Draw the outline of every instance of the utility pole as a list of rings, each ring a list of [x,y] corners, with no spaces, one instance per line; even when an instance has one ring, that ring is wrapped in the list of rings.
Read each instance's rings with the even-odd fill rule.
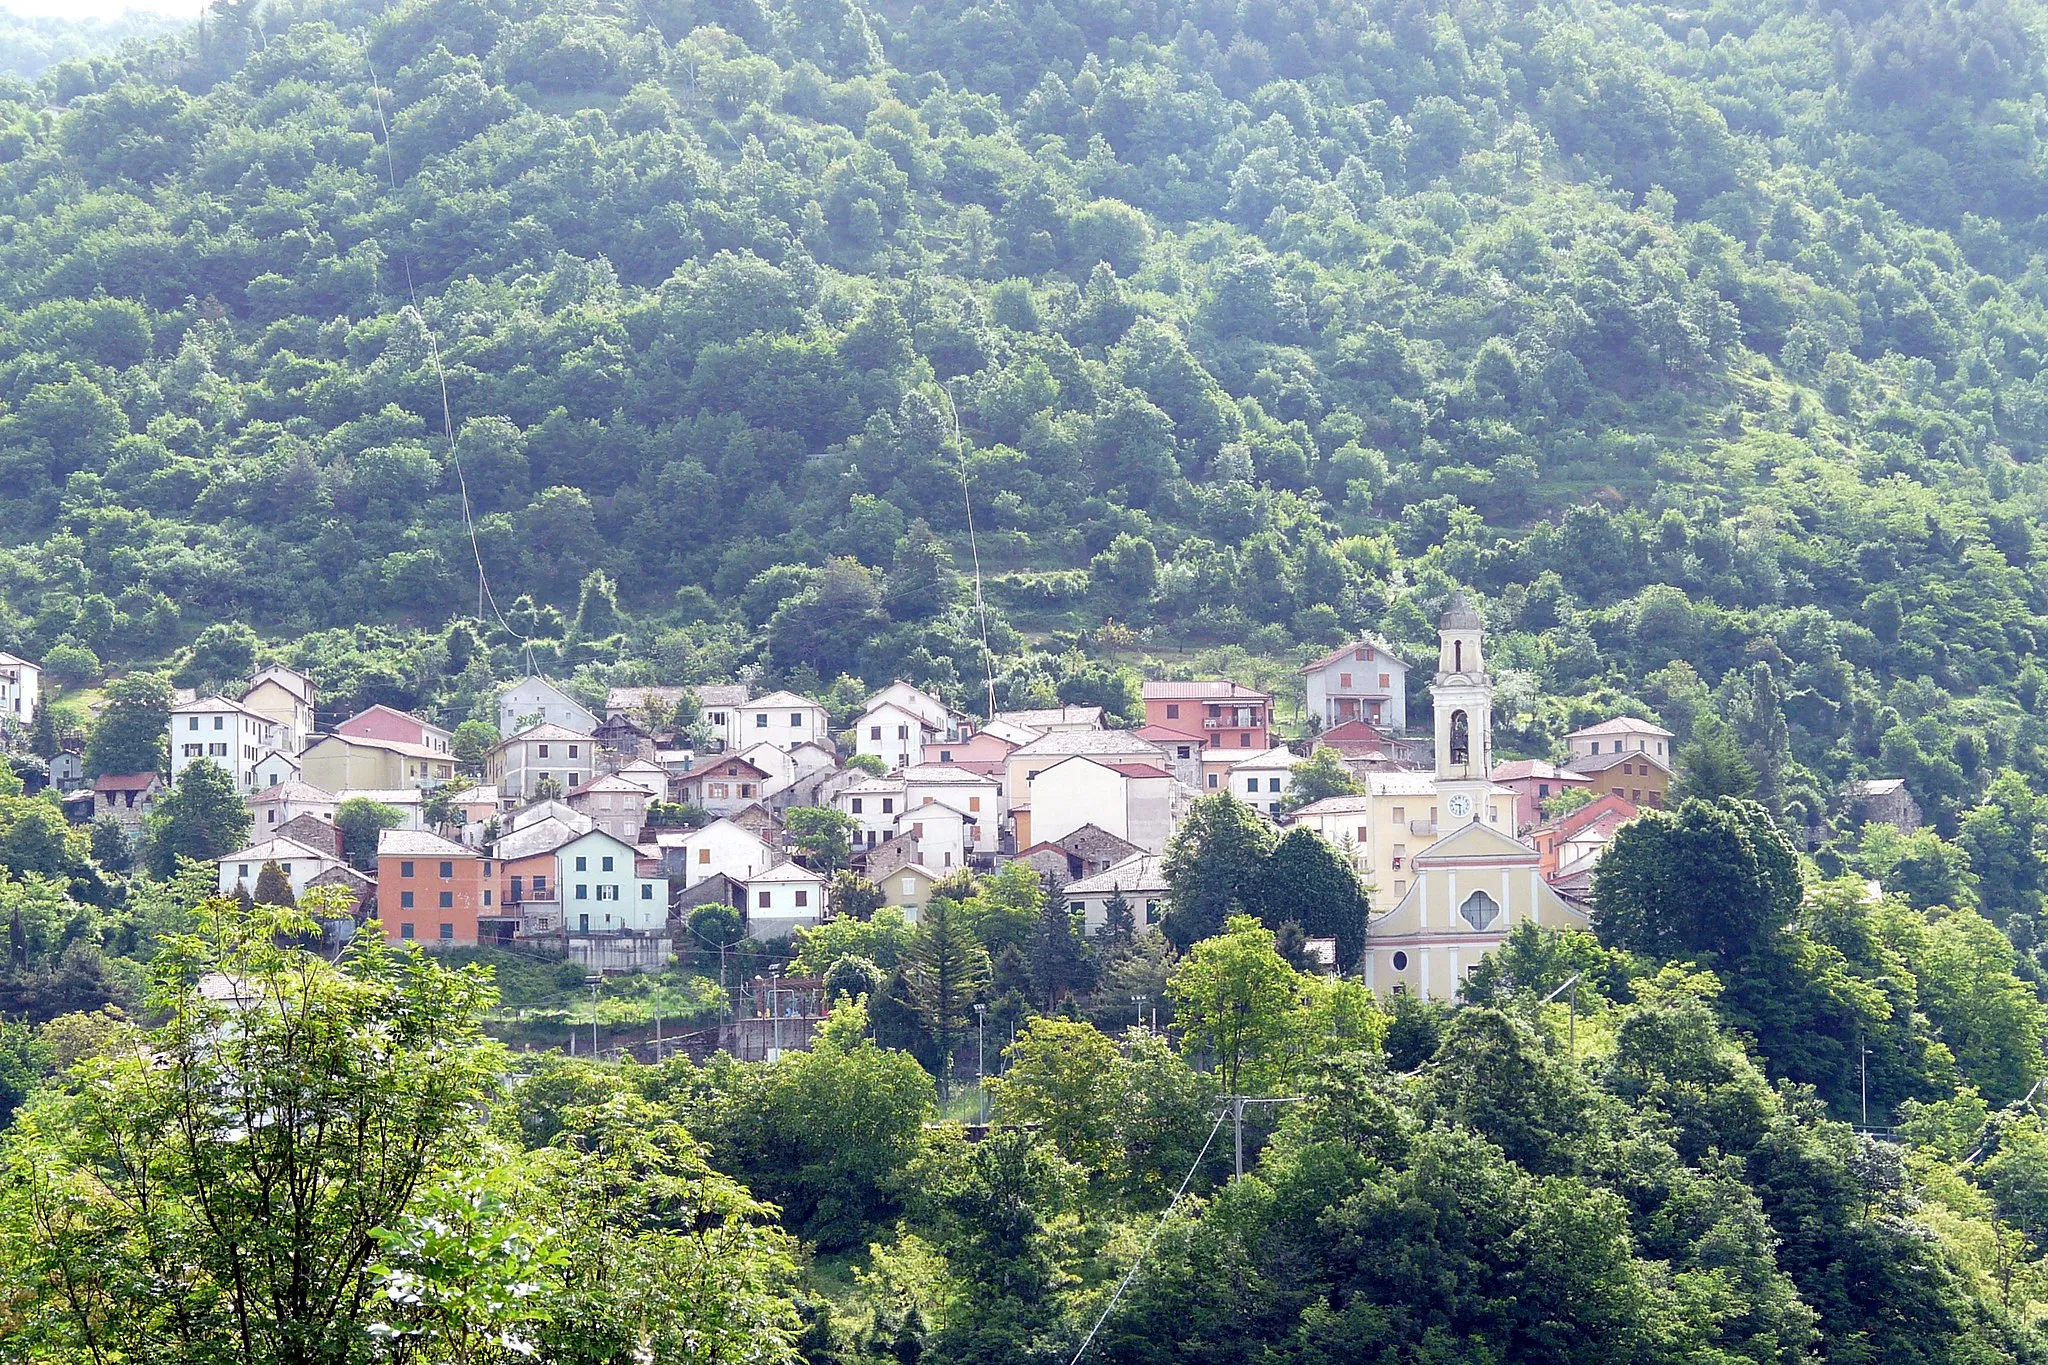
[[[772,1022],[774,1060],[779,1061],[782,1053],[780,1012],[778,996],[779,977],[782,969],[779,964],[770,968],[770,1007]]]
[[[598,1006],[599,988],[603,979],[601,973],[592,973],[587,978],[587,983],[590,987],[592,1004],[592,1039],[591,1056],[594,1061],[598,1057]]]
[[[1858,1041],[1859,1053],[1859,1081],[1861,1108],[1861,1123],[1864,1128],[1869,1128],[1868,1114],[1867,1060],[1871,1052],[1865,1045],[1863,1035],[1859,1029]]]
[[[987,1125],[989,1108],[985,1085],[986,1078],[984,1045],[985,1037],[985,1015],[987,1007],[985,1003],[977,1002],[974,1007],[977,1018],[977,1086],[980,1099],[981,1123]]]
[[[1569,991],[1568,1004],[1568,1054],[1575,1059],[1576,1051],[1576,993],[1583,972],[1575,972],[1543,998],[1543,1003],[1550,1003],[1560,995]]]
[[[1275,1105],[1302,1102],[1307,1096],[1273,1097],[1226,1096],[1224,1102],[1233,1123],[1235,1155],[1235,1178],[1242,1178],[1244,1171],[1243,1135],[1244,1114],[1247,1106],[1258,1104]]]

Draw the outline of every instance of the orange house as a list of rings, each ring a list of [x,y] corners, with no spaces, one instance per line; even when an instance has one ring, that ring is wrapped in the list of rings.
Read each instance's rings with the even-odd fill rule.
[[[1206,748],[1262,752],[1271,747],[1268,735],[1271,719],[1272,696],[1226,680],[1200,681],[1155,681],[1143,683],[1142,695],[1147,725],[1200,733],[1207,741]]]
[[[498,916],[494,880],[496,863],[475,850],[422,831],[388,830],[382,833],[378,844],[379,912],[389,942],[418,942],[433,949],[478,945],[481,920],[490,925],[483,937],[494,941],[498,936],[494,921]]]

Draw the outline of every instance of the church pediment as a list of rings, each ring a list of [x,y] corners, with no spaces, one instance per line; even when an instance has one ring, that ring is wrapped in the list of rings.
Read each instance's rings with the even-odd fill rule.
[[[1415,855],[1414,862],[1419,869],[1434,865],[1478,860],[1512,866],[1536,863],[1539,855],[1531,845],[1475,819],[1441,837]]]

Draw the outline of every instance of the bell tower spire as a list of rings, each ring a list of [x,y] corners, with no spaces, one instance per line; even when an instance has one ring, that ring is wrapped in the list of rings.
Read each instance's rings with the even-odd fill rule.
[[[1453,595],[1440,618],[1440,658],[1432,689],[1435,724],[1435,762],[1441,831],[1445,833],[1485,816],[1491,789],[1491,718],[1493,686],[1484,669],[1484,622],[1472,599],[1461,591]]]

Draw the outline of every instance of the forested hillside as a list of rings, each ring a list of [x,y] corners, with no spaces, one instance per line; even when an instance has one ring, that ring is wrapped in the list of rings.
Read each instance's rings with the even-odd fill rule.
[[[1897,772],[1945,832],[2003,764],[2048,777],[2039,747],[2042,451],[2048,440],[2044,18],[2035,3],[1393,4],[1008,4],[868,9],[844,0],[637,0],[621,8],[506,0],[222,7],[202,29],[0,87],[0,536],[0,646],[48,659],[64,683],[170,660],[193,682],[228,676],[257,633],[315,672],[334,708],[385,700],[460,720],[528,636],[542,665],[594,681],[760,675],[810,688],[903,675],[972,696],[984,665],[964,570],[970,506],[991,591],[990,633],[1003,700],[1127,699],[1126,665],[1214,648],[1256,677],[1362,626],[1414,641],[1453,581],[1487,599],[1511,750],[1541,751],[1568,721],[1631,696],[1682,733],[1708,709],[1733,718],[1776,813],[1821,827],[1839,778]]]

